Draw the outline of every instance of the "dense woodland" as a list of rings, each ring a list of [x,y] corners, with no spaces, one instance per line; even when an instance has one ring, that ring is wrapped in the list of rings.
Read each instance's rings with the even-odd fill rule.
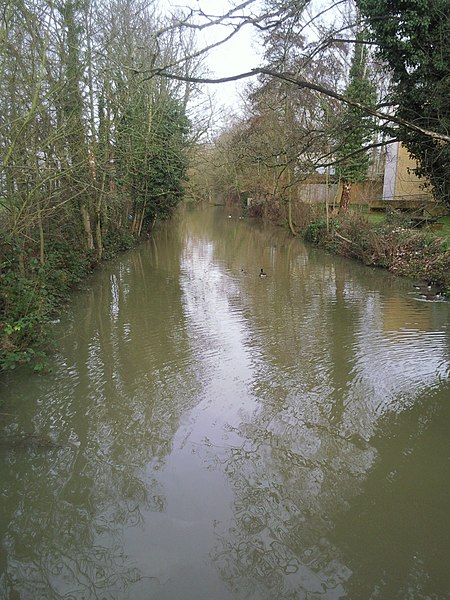
[[[179,8],[169,15],[153,0],[2,0],[0,30],[0,155],[0,369],[12,368],[25,362],[42,369],[48,321],[74,284],[103,259],[107,259],[150,233],[157,220],[168,217],[186,193],[199,200],[217,195],[240,199],[245,192],[264,200],[264,214],[285,222],[297,234],[297,184],[317,174],[341,181],[340,209],[347,211],[353,185],[375,174],[386,143],[401,139],[419,164],[419,174],[427,181],[437,201],[449,206],[450,111],[449,0],[339,0],[319,7],[308,0],[248,0],[230,5],[228,11],[208,14],[200,8]],[[211,46],[229,45],[244,27],[253,30],[260,41],[260,66],[250,73],[237,73],[228,79],[248,80],[246,102],[238,118],[229,118],[219,135],[211,137],[206,126],[215,122],[214,103],[202,100],[199,86],[210,81],[204,62],[209,48],[195,36],[218,28]]]

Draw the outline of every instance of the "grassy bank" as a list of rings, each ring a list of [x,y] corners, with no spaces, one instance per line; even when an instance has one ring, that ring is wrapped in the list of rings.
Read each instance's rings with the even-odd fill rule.
[[[442,228],[436,231],[427,227],[419,229],[412,227],[407,215],[395,212],[374,216],[357,211],[351,211],[346,214],[331,216],[327,221],[323,211],[310,211],[309,218],[303,220],[301,231],[305,239],[321,247],[340,255],[357,259],[367,265],[384,268],[396,274],[413,278],[433,285],[438,292],[450,297],[450,217],[443,217],[440,221]]]

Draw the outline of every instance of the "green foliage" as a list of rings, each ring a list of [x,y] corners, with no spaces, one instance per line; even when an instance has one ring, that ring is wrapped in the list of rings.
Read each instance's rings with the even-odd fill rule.
[[[122,189],[131,191],[134,202],[134,211],[144,210],[144,222],[152,221],[155,217],[167,218],[182,198],[184,191],[183,183],[186,178],[186,172],[188,164],[187,153],[187,134],[189,130],[189,123],[180,104],[172,98],[158,99],[152,98],[152,90],[138,89],[120,122],[118,130],[117,159]]]
[[[304,231],[304,237],[306,240],[317,244],[325,235],[327,231],[326,224],[325,220],[317,220],[319,221],[314,221],[309,224]]]
[[[18,364],[31,363],[36,359],[42,360],[42,352],[38,349],[48,342],[46,326],[49,318],[51,303],[46,289],[39,280],[32,280],[17,273],[11,272],[1,276],[0,283],[0,300],[2,309],[0,317],[0,370],[15,368]]]
[[[156,215],[162,218],[168,217],[184,195],[183,183],[186,179],[186,172],[188,164],[187,154],[186,137],[189,130],[189,122],[178,103],[170,99],[160,106],[157,119],[152,132],[151,145],[149,151],[147,188],[149,192],[150,201],[146,213],[146,218],[152,220]]]
[[[12,239],[8,239],[0,249],[0,370],[14,369],[21,364],[29,364],[36,372],[46,368],[45,351],[50,345],[50,323],[56,311],[67,298],[71,290],[93,268],[93,255],[78,245],[63,239],[49,240],[46,250],[46,259],[43,265],[33,253],[33,249],[24,250]],[[105,239],[105,258],[109,258],[135,244],[135,238],[125,230],[112,230]]]
[[[27,250],[20,247],[12,237],[2,246],[0,278],[0,370],[14,368],[20,364],[30,364],[37,370],[44,368],[43,350],[49,343],[49,324],[54,310],[67,296],[69,290],[88,270],[90,263],[87,256],[82,254],[78,246],[60,241],[49,243],[46,261],[44,265],[34,256],[32,246]]]
[[[378,44],[379,54],[391,70],[393,81],[391,96],[392,104],[397,106],[397,115],[403,119],[420,126],[447,135],[450,130],[450,53],[448,47],[450,37],[449,0],[356,0],[370,30],[370,39]],[[417,175],[429,177],[435,197],[450,206],[450,144],[445,144],[428,136],[404,127],[399,127],[398,134],[411,154],[419,163]]]
[[[109,230],[103,241],[104,246],[103,257],[106,260],[110,259],[117,255],[118,252],[123,252],[130,249],[136,245],[136,238],[130,234],[127,230],[115,228]]]
[[[373,119],[364,112],[355,107],[347,106],[338,119],[337,128],[338,134],[335,155],[339,161],[336,171],[337,175],[345,182],[354,183],[366,179],[369,160],[368,152],[361,150],[366,143],[371,140],[373,129]],[[375,87],[368,75],[367,50],[363,43],[365,39],[365,32],[359,32],[356,39],[361,42],[355,46],[350,73],[350,80],[345,93],[346,97],[351,100],[368,106],[375,105]]]
[[[35,267],[34,272],[45,281],[48,291],[54,301],[64,300],[67,296],[68,291],[84,277],[87,273],[91,271],[93,264],[93,257],[91,253],[85,251],[67,240],[58,240],[54,241],[50,240],[46,249],[46,260],[44,265],[40,265],[37,259],[33,259]]]
[[[380,224],[380,228],[381,230],[386,226],[399,230],[408,228],[410,224],[410,217],[407,212],[403,212],[398,210],[388,208],[384,216],[384,220]]]

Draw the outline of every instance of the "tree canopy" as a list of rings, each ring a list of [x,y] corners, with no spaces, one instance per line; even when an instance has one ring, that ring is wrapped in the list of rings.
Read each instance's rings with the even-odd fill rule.
[[[214,44],[227,43],[245,27],[253,27],[262,41],[264,51],[259,65],[247,72],[237,72],[232,77],[200,78],[194,81],[219,82],[258,77],[265,82],[269,78],[282,80],[299,91],[309,90],[349,107],[348,114],[352,112],[370,116],[374,131],[370,144],[376,144],[385,142],[401,139],[418,163],[417,173],[430,181],[436,199],[448,203],[448,162],[450,137],[449,122],[449,54],[447,50],[449,38],[448,0],[382,0],[356,0],[356,5],[350,0],[336,0],[318,6],[310,0],[268,0],[261,2],[247,0],[240,3],[230,3],[230,9],[222,15],[208,13],[206,8],[193,9],[179,25],[192,26],[202,29],[220,26],[230,32]],[[368,31],[363,46],[375,74],[376,104],[372,94],[356,96],[354,86],[349,86],[350,57],[354,47],[362,43],[357,37],[359,19]],[[312,76],[309,67],[312,63],[321,64],[333,76],[328,78]],[[167,77],[177,76],[166,70]]]
[[[450,8],[448,0],[358,0],[358,5],[369,28],[370,38],[377,46],[380,57],[384,60],[392,78],[390,101],[397,115],[406,122],[447,135],[450,131]],[[400,124],[398,135],[419,165],[418,174],[429,178],[435,197],[450,206],[450,144]]]

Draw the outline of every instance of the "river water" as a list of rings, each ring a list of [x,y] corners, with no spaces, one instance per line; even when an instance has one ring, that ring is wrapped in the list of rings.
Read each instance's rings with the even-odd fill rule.
[[[450,311],[448,302],[422,302],[410,282],[310,248],[281,231],[211,208],[181,212],[142,246],[101,267],[74,296],[55,328],[56,344],[51,373],[36,377],[22,370],[3,379],[0,450],[0,599],[226,600],[331,599],[440,600],[449,597],[448,430],[449,419]],[[268,277],[257,277],[261,267]]]

